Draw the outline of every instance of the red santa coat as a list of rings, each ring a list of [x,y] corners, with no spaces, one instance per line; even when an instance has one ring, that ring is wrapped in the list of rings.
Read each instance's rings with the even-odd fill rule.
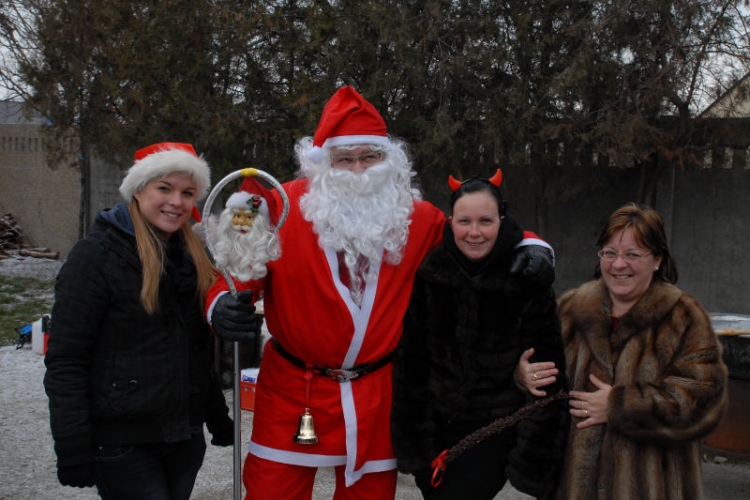
[[[347,368],[380,360],[396,348],[402,332],[402,320],[409,301],[416,269],[429,251],[441,241],[445,215],[428,202],[415,202],[409,229],[409,238],[399,265],[381,264],[376,282],[367,284],[361,309],[355,305],[339,276],[338,261],[334,250],[321,248],[311,223],[304,219],[299,208],[300,197],[307,191],[307,180],[296,180],[283,185],[291,204],[287,219],[280,231],[281,258],[268,264],[268,274],[263,280],[237,284],[238,290],[250,289],[263,294],[266,324],[271,334],[290,353],[312,365],[334,368]],[[358,379],[341,383],[320,375],[313,376],[307,403],[305,372],[282,357],[269,341],[265,348],[257,383],[253,427],[249,451],[262,458],[284,463],[316,467],[346,465],[346,483],[350,486],[365,473],[389,470],[397,468],[390,437],[391,382],[392,368],[390,364]],[[293,443],[300,416],[309,405],[319,443],[311,445]],[[227,282],[222,278],[210,289],[207,303],[209,319],[216,299],[228,290]]]

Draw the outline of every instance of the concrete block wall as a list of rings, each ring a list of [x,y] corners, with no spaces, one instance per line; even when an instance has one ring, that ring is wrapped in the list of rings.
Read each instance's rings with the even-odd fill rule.
[[[0,124],[0,212],[5,213],[12,213],[21,228],[35,246],[48,248],[51,252],[59,252],[63,259],[77,240],[79,223],[78,218],[80,194],[79,172],[73,167],[65,166],[50,169],[46,160],[37,125],[12,125]]]

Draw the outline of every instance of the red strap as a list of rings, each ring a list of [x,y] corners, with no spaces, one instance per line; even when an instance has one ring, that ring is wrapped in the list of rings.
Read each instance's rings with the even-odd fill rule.
[[[305,384],[305,392],[306,392],[305,396],[306,400],[305,404],[307,409],[311,408],[310,407],[310,395],[311,383],[313,376],[312,365],[306,362],[306,370],[304,374]]]
[[[431,482],[432,487],[437,487],[442,483],[442,479],[445,471],[447,467],[446,461],[449,450],[446,449],[432,461],[431,466],[434,470],[432,475]]]

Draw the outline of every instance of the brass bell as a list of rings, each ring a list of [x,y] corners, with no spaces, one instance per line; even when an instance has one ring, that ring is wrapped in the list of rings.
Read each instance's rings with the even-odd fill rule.
[[[297,431],[293,439],[294,443],[305,444],[315,444],[318,442],[318,438],[315,433],[312,414],[311,415],[308,408],[306,408],[304,413],[301,415]]]

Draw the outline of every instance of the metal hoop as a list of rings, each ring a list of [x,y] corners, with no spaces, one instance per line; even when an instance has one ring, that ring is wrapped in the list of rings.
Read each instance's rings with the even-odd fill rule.
[[[253,167],[249,167],[230,173],[217,183],[210,193],[204,206],[202,217],[202,227],[204,235],[206,235],[206,244],[211,254],[211,256],[215,258],[214,242],[211,240],[208,226],[212,208],[216,198],[218,197],[224,187],[232,181],[244,177],[259,177],[265,180],[277,189],[282,199],[283,205],[282,212],[276,225],[273,229],[277,232],[283,225],[289,213],[290,203],[288,197],[281,184],[272,176],[266,172]],[[223,266],[220,270],[227,282],[231,292],[234,295],[238,294],[231,276]]]

